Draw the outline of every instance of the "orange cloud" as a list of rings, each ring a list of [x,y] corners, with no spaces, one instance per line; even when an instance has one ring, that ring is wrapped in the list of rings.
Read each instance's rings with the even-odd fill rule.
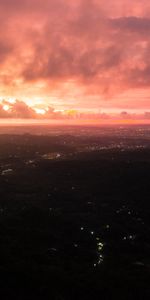
[[[150,5],[148,0],[110,0],[109,5],[103,0],[44,0],[1,0],[0,5],[1,34],[0,43],[0,92],[2,97],[14,97],[20,99],[12,108],[11,114],[19,118],[23,115],[27,118],[36,117],[36,112],[25,104],[27,98],[31,98],[34,106],[34,99],[39,95],[50,106],[72,110],[84,108],[94,109],[99,107],[113,109],[121,108],[126,110],[131,108],[145,110],[149,110],[150,74],[150,61],[149,57],[150,45]],[[44,117],[50,114],[54,117],[54,112],[46,111]],[[137,96],[142,91],[141,97]],[[122,95],[126,94],[126,98]]]

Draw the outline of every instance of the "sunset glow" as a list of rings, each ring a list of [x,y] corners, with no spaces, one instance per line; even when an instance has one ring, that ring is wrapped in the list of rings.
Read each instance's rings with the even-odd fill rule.
[[[29,119],[58,119],[95,120],[101,122],[127,122],[150,122],[150,62],[149,58],[150,42],[150,20],[149,15],[150,9],[149,0],[110,0],[109,5],[103,0],[24,0],[0,0],[0,7],[1,26],[0,49],[0,118]]]
[[[46,112],[44,109],[35,108],[35,112],[38,114],[44,115]]]

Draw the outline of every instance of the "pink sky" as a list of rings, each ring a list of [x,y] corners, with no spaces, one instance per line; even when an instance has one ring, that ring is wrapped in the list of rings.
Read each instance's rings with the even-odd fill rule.
[[[0,0],[0,16],[1,24],[0,47],[0,117],[36,118],[37,112],[39,117],[57,118],[67,116],[74,117],[82,113],[100,114],[104,119],[104,113],[114,118],[115,115],[125,111],[130,118],[144,118],[149,119],[150,103],[150,6],[149,0],[111,0],[107,1],[101,0]]]

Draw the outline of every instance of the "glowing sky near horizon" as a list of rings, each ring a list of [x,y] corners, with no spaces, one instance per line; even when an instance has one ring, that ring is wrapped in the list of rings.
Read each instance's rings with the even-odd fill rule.
[[[100,0],[0,0],[0,18],[1,22],[0,45],[0,104],[0,117],[8,117],[9,107],[11,111],[11,115],[17,117],[34,117],[34,113],[41,115],[65,111],[70,115],[74,115],[74,111],[95,113],[102,112],[111,113],[124,111],[128,113],[142,114],[150,111],[150,10],[150,0],[108,0],[110,1]],[[20,101],[14,102],[10,99],[17,99]],[[8,102],[11,102],[10,108]]]

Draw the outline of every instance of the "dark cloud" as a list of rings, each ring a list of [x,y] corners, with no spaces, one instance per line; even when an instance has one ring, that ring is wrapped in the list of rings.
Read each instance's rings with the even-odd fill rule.
[[[97,1],[79,1],[79,5],[74,10],[72,17],[68,16],[68,9],[66,14],[62,13],[62,17],[60,20],[56,18],[54,11],[49,13],[51,17],[42,28],[40,32],[36,31],[36,39],[32,36],[33,55],[29,59],[23,66],[21,74],[26,82],[35,81],[42,79],[47,80],[50,82],[56,81],[61,82],[72,79],[85,87],[87,91],[93,93],[93,90],[98,93],[112,93],[132,87],[130,78],[130,74],[137,68],[140,61],[146,61],[141,43],[141,38],[137,38],[136,34],[143,31],[145,35],[145,41],[149,41],[149,34],[148,29],[150,26],[150,22],[148,18],[129,17],[111,18],[105,12],[101,5]],[[133,87],[138,86],[138,79],[134,75],[134,80]],[[71,12],[71,4],[69,8]],[[129,32],[131,36],[127,36]],[[142,84],[139,87],[141,88]]]
[[[3,40],[5,41],[0,40],[0,64],[3,64],[7,58],[8,58],[11,53],[12,55],[13,50],[13,46],[10,42]]]
[[[149,112],[145,112],[144,117],[146,119],[150,120],[150,110]]]
[[[35,113],[32,108],[29,107],[25,102],[17,100],[11,107],[10,113],[11,117],[16,118],[33,118],[35,117]]]
[[[110,21],[111,26],[116,29],[121,30],[122,30],[124,34],[126,30],[127,31],[131,34],[137,33],[138,34],[144,34],[144,36],[150,33],[150,18],[146,18],[131,16],[129,17],[125,17],[115,18]]]

